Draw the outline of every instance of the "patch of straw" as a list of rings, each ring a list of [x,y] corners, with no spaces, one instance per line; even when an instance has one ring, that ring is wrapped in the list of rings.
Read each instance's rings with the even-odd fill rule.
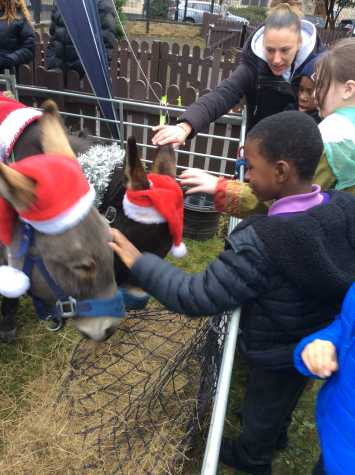
[[[197,398],[200,385],[201,369],[201,348],[206,336],[207,322],[202,320],[192,320],[166,312],[135,312],[123,321],[119,330],[108,343],[97,345],[83,339],[75,349],[71,359],[71,366],[64,378],[47,368],[40,379],[31,383],[27,389],[30,403],[25,414],[7,424],[3,434],[3,454],[0,464],[0,473],[4,475],[61,474],[106,474],[121,473],[125,475],[150,474],[181,474],[188,447],[188,436],[192,427],[197,425]]]

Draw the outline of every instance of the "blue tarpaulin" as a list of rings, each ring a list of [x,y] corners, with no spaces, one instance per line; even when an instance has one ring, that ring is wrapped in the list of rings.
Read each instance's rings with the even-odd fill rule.
[[[96,0],[56,0],[64,21],[82,64],[95,95],[104,98],[112,98],[112,91],[111,82],[108,69],[108,63],[106,51],[102,35]],[[99,101],[100,108],[105,118],[113,120],[117,120],[116,110],[113,104],[107,101]],[[111,124],[111,130],[114,138],[120,139],[118,124]]]

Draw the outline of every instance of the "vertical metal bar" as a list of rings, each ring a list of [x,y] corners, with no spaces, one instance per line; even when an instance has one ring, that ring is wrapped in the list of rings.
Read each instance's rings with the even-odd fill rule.
[[[146,34],[149,34],[150,24],[150,16],[151,12],[150,5],[150,0],[146,0]]]
[[[120,148],[124,148],[124,117],[123,104],[121,101],[119,104],[119,109],[120,125],[119,123],[120,131]]]
[[[185,0],[184,10],[183,19],[184,23],[186,21],[186,17],[188,5],[188,0]]]
[[[176,0],[176,4],[175,8],[176,8],[175,10],[174,21],[178,22],[179,18],[179,6],[180,0]]]
[[[39,24],[41,20],[42,2],[41,0],[31,0],[31,5],[33,12],[34,23]]]
[[[213,410],[211,418],[211,423],[206,446],[201,475],[215,475],[217,471],[220,447],[222,438],[225,417],[226,413],[231,376],[237,339],[240,319],[240,309],[237,309],[231,316],[227,334],[225,338],[223,354]]]
[[[230,385],[240,320],[240,307],[232,313],[225,338],[221,365],[214,402],[209,431],[201,473],[201,475],[215,475],[217,472],[220,448],[223,434],[224,422],[227,408]],[[245,139],[247,118],[245,108],[242,114],[242,121],[240,135],[240,146],[244,145]],[[230,234],[239,221],[238,218],[230,217],[228,233]],[[244,181],[244,167],[241,167],[240,176],[240,181]]]
[[[6,86],[5,85],[6,90],[10,91],[13,95],[16,100],[19,100],[19,96],[17,88],[16,78],[15,74],[12,74],[9,69],[5,69],[4,74],[0,76],[4,79]]]

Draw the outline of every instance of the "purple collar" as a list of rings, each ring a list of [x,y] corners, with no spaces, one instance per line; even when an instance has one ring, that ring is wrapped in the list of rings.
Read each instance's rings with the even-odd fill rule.
[[[268,216],[279,215],[277,214],[300,212],[305,211],[313,207],[321,204],[325,200],[327,200],[326,196],[322,193],[319,185],[313,184],[312,187],[312,191],[309,193],[288,196],[275,201],[269,209]]]

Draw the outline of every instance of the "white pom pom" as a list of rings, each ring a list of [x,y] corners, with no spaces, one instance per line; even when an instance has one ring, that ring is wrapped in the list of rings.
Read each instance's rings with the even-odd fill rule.
[[[10,298],[15,298],[19,297],[24,294],[29,290],[30,286],[30,280],[26,274],[19,270],[9,266],[0,266],[0,295]]]
[[[173,245],[170,251],[173,256],[177,258],[179,258],[183,257],[187,254],[187,250],[186,246],[183,242],[178,246]]]

